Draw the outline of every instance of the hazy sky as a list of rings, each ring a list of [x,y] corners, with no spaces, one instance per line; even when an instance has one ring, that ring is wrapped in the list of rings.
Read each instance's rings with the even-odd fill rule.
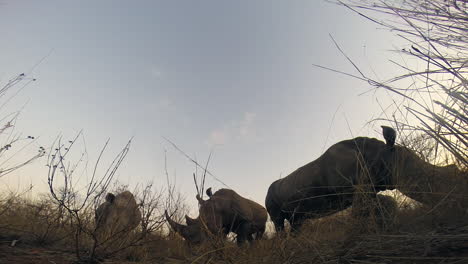
[[[358,136],[380,137],[380,123],[366,124],[379,115],[392,98],[384,92],[360,94],[370,89],[366,83],[312,66],[316,64],[356,74],[355,70],[338,51],[330,38],[330,33],[350,57],[358,63],[368,75],[382,79],[394,69],[388,61],[397,39],[391,34],[345,8],[322,1],[219,1],[118,1],[114,0],[68,1],[2,0],[0,6],[0,83],[4,84],[17,74],[24,72],[38,80],[20,92],[1,114],[6,114],[25,105],[14,131],[40,137],[34,145],[48,147],[59,134],[70,140],[83,128],[86,143],[80,140],[75,150],[80,153],[86,146],[91,164],[95,161],[96,155],[107,139],[111,139],[106,161],[114,156],[130,137],[135,137],[130,152],[117,175],[119,182],[133,186],[153,180],[157,187],[165,185],[164,154],[166,149],[169,174],[190,202],[195,204],[195,190],[192,178],[195,166],[164,141],[165,136],[189,154],[204,163],[212,149],[214,153],[208,170],[240,194],[263,204],[267,189],[274,180],[317,158],[330,145],[340,140]],[[0,184],[14,186],[32,183],[39,190],[44,190],[46,180],[45,159],[0,180]],[[225,186],[208,177],[206,185],[217,189]]]

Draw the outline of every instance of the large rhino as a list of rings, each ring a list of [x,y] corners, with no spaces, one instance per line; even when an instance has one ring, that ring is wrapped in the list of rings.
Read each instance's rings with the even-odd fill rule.
[[[96,209],[95,216],[96,230],[98,234],[107,236],[123,234],[136,228],[141,223],[141,213],[134,197],[132,193],[128,191],[125,191],[116,195],[109,193],[106,195],[105,202]]]
[[[361,137],[342,141],[333,145],[317,159],[299,168],[286,177],[273,182],[268,189],[265,204],[277,231],[284,229],[284,219],[289,221],[293,229],[299,228],[305,219],[322,217],[344,209],[355,203],[353,207],[360,208],[361,204],[356,204],[355,194],[362,193],[371,198],[376,197],[377,192],[388,189],[397,189],[414,200],[427,204],[436,204],[443,199],[445,195],[449,193],[467,207],[468,203],[464,194],[468,189],[468,180],[466,173],[461,171],[454,165],[442,167],[433,165],[424,161],[408,148],[402,146],[394,145],[395,130],[383,126],[386,143],[373,138]],[[365,192],[358,192],[356,188],[361,188],[365,188]]]
[[[192,243],[199,243],[205,240],[209,237],[209,233],[216,235],[221,235],[225,237],[229,232],[233,232],[237,234],[237,243],[241,244],[247,240],[252,241],[255,235],[257,239],[261,238],[264,232],[267,219],[267,212],[265,208],[254,201],[244,198],[231,189],[221,189],[211,195],[211,188],[206,191],[210,199],[206,200],[201,199],[198,195],[196,197],[199,202],[199,217],[195,219],[185,216],[187,225],[180,224],[172,220],[165,210],[165,215],[168,222],[173,229],[188,241]]]

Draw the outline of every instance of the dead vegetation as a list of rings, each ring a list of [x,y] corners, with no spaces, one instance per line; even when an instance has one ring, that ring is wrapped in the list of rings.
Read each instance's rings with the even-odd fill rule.
[[[226,239],[215,237],[199,245],[192,245],[166,227],[163,212],[166,208],[177,213],[173,216],[180,220],[184,214],[183,204],[173,187],[168,188],[168,194],[154,191],[150,184],[141,192],[133,191],[138,200],[143,217],[141,225],[131,232],[121,236],[117,234],[104,241],[98,239],[95,235],[94,202],[81,208],[86,192],[67,192],[63,186],[67,185],[68,190],[73,190],[73,184],[57,185],[56,198],[49,193],[37,199],[25,198],[25,195],[9,195],[5,200],[0,217],[0,256],[8,263],[28,263],[32,259],[36,259],[36,263],[48,263],[52,260],[56,263],[174,263],[442,263],[462,263],[468,260],[468,224],[466,208],[448,200],[442,200],[438,205],[424,205],[406,201],[396,194],[380,195],[378,200],[369,199],[362,202],[369,211],[368,215],[356,217],[352,212],[352,208],[327,217],[307,221],[297,233],[284,232],[277,234],[269,233],[263,239],[246,245],[238,246],[233,239]],[[110,187],[110,181],[106,189],[118,193],[129,188],[125,186]],[[55,180],[64,179],[64,175],[57,174]],[[197,186],[201,190],[205,186]]]
[[[285,233],[239,247],[233,241],[217,239],[198,245],[189,245],[178,236],[164,228],[149,233],[137,246],[128,247],[109,257],[101,260],[107,263],[135,262],[140,263],[441,263],[462,263],[468,260],[468,222],[455,209],[450,209],[431,212],[431,208],[421,207],[402,207],[394,214],[388,216],[385,228],[380,225],[371,217],[364,222],[353,218],[348,210],[325,218],[307,222],[297,234]],[[68,256],[67,264],[77,260],[74,251],[74,229],[72,225],[63,224],[63,228],[54,220],[47,237],[47,243],[40,239],[44,234],[44,223],[48,223],[41,214],[37,214],[37,206],[42,205],[41,200],[27,204],[23,199],[18,199],[10,208],[13,212],[21,211],[21,214],[4,214],[1,219],[1,223],[8,223],[8,227],[3,226],[1,239],[0,256],[13,259],[12,252],[22,250],[27,252],[39,250],[45,256],[63,260],[64,256]],[[92,244],[82,243],[83,251]],[[57,211],[52,207],[45,211]],[[11,246],[13,241],[18,241],[14,247]],[[23,263],[29,263],[26,257]]]
[[[426,135],[428,139],[433,139],[436,143],[431,155],[437,162],[444,162],[446,157],[450,156],[450,163],[454,162],[463,167],[468,166],[468,121],[467,117],[468,85],[468,18],[468,2],[464,0],[434,0],[379,1],[369,0],[362,1],[348,0],[338,0],[337,3],[344,6],[375,23],[395,33],[407,42],[407,46],[395,51],[403,57],[402,62],[390,61],[400,70],[405,73],[380,82],[366,74],[343,53],[353,65],[357,71],[358,75],[348,74],[371,84],[376,90],[380,89],[399,97],[390,106],[382,106],[382,116],[373,121],[393,122],[392,126],[399,130],[399,134],[409,136],[418,135]]]

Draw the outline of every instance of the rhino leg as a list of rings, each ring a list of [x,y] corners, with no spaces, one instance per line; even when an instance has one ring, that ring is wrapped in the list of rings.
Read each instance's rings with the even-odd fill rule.
[[[244,222],[240,224],[237,230],[237,243],[238,245],[242,245],[246,240],[251,240],[251,235],[249,234],[251,229],[251,224],[247,222]]]
[[[268,208],[268,212],[273,223],[274,223],[275,229],[277,233],[283,231],[284,229],[284,221],[285,219],[289,219],[288,215],[284,212],[282,211],[281,207],[280,207],[275,204],[271,204]]]
[[[256,234],[255,240],[259,240],[262,239],[263,235],[265,231],[265,226],[261,227],[255,234]]]
[[[277,216],[271,216],[271,218],[274,224],[276,232],[280,232],[284,230],[284,221],[286,218],[281,214]]]
[[[298,232],[300,228],[304,222],[304,219],[296,217],[293,221],[290,222],[291,226],[291,232],[295,232],[294,233]]]
[[[351,214],[354,219],[361,223],[365,223],[376,209],[376,205],[378,204],[377,199],[377,193],[373,192],[373,190],[366,188],[368,189],[361,189],[354,191]]]
[[[384,229],[387,229],[393,225],[396,214],[398,210],[398,203],[391,197],[386,195],[378,194],[377,193],[377,198],[376,200],[377,204],[375,207],[375,211],[376,221],[378,226]]]
[[[305,215],[302,213],[293,212],[289,219],[287,220],[289,221],[291,228],[291,232],[295,232],[294,233],[298,232],[300,228],[304,222],[305,218],[304,220]]]

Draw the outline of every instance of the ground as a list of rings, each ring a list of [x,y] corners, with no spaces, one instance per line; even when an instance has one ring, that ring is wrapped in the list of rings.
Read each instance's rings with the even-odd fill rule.
[[[11,248],[9,241],[1,241],[0,248],[0,263],[5,264],[54,264],[52,263],[61,264],[72,263],[76,259],[73,252],[68,251],[62,251],[54,249],[48,249],[19,244]]]

